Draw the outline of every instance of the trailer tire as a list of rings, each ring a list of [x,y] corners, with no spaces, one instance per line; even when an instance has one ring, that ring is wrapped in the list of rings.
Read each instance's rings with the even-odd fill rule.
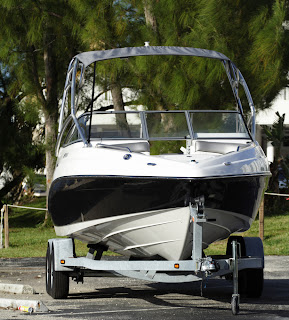
[[[246,274],[246,293],[247,297],[254,298],[259,298],[262,294],[263,290],[264,278],[264,274],[263,269],[248,269],[244,270]]]
[[[239,312],[239,300],[237,296],[232,296],[231,303],[231,307],[232,313],[233,315],[237,315]]]
[[[67,298],[69,290],[69,277],[67,272],[61,271],[55,271],[55,259],[54,248],[52,244],[50,255],[49,261],[50,259],[50,283],[48,282],[50,285],[49,295],[53,298],[56,299],[63,299]]]
[[[257,268],[253,269],[245,269],[239,271],[239,280],[238,282],[240,295],[241,294],[251,298],[258,298],[262,295],[264,279],[264,273],[263,268]],[[251,237],[231,236],[228,241],[226,254],[232,256],[232,246],[231,244],[233,240],[237,240],[240,244],[241,257],[251,256],[255,256],[260,258],[264,260],[264,251],[262,242],[260,238],[256,237]],[[225,279],[231,279],[233,275],[229,274]]]
[[[50,256],[51,256],[50,252],[50,248],[49,243],[47,247],[46,258],[46,291],[50,296],[51,294],[51,267]]]

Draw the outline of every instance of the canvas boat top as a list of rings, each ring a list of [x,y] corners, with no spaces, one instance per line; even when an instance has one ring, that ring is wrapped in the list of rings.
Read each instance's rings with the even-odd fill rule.
[[[229,61],[231,60],[223,54],[216,51],[209,50],[205,49],[188,47],[166,46],[145,46],[141,47],[130,47],[105,50],[84,52],[79,54],[74,57],[84,64],[84,68],[94,62],[118,58],[124,58],[136,56],[166,55],[187,56],[194,56],[198,57],[215,59]]]

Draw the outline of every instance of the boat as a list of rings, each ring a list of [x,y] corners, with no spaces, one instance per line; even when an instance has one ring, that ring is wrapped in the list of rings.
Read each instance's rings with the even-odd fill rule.
[[[56,149],[57,161],[52,183],[49,191],[48,208],[52,218],[57,236],[64,236],[80,240],[91,246],[101,246],[112,251],[131,258],[177,260],[191,259],[193,243],[192,208],[196,207],[206,218],[203,228],[202,249],[206,249],[213,242],[229,237],[232,233],[247,231],[255,218],[270,176],[268,162],[264,153],[255,138],[255,109],[249,89],[240,71],[230,59],[223,54],[215,51],[186,47],[144,46],[85,52],[76,55],[69,64],[60,113],[58,140]],[[78,108],[82,98],[80,88],[85,88],[85,71],[95,63],[111,59],[125,59],[133,57],[156,56],[186,56],[219,60],[223,65],[231,87],[236,106],[233,110],[145,110],[128,110],[122,111],[110,110],[102,111],[92,109],[95,97],[93,80],[92,96],[89,108],[80,114]],[[181,148],[176,152],[155,154],[152,149],[156,142],[165,145],[171,141]],[[245,122],[246,116],[239,95],[239,87],[244,89],[250,110],[250,118]]]

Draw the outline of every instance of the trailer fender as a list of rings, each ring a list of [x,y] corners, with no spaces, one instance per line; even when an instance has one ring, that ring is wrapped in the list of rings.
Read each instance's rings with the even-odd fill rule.
[[[73,239],[69,238],[58,238],[54,239],[49,239],[48,242],[50,250],[53,246],[54,250],[55,271],[73,271],[73,268],[66,267],[60,262],[63,261],[65,262],[65,259],[74,257],[74,248]]]
[[[239,257],[254,257],[261,258],[262,260],[262,268],[264,268],[264,252],[262,240],[258,237],[249,237],[235,236],[231,236],[228,240],[226,254],[231,256],[232,254],[232,241],[235,240],[240,244],[240,248]]]

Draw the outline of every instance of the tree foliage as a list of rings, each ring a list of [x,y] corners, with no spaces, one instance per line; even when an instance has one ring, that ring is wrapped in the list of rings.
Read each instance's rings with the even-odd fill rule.
[[[9,67],[9,71],[17,79],[18,89],[18,94],[23,94],[26,98],[27,106],[29,101],[31,105],[36,104],[44,117],[45,121],[45,144],[47,177],[48,185],[50,184],[54,168],[54,148],[56,137],[56,133],[58,113],[58,102],[61,95],[67,67],[70,59],[75,53],[75,47],[81,48],[76,43],[74,38],[71,33],[71,26],[73,13],[66,1],[57,1],[53,0],[43,1],[35,1],[3,0],[0,6],[0,16],[2,23],[6,26],[2,30],[0,37],[0,61]],[[20,153],[16,149],[14,154],[19,157]]]
[[[6,114],[1,121],[9,123],[9,130],[19,131],[19,140],[26,135],[20,134],[27,127],[9,122],[11,118],[10,110],[25,110],[18,107],[20,96],[26,96],[25,118],[30,130],[35,126],[34,122],[27,119],[34,114],[36,105],[45,118],[46,165],[48,169],[48,183],[52,177],[58,113],[58,103],[61,96],[67,67],[71,58],[79,51],[100,50],[122,47],[143,45],[146,40],[152,45],[165,45],[197,47],[219,51],[231,58],[241,70],[249,86],[257,108],[267,108],[282,87],[288,86],[289,56],[288,31],[282,25],[289,17],[289,8],[286,0],[258,0],[249,2],[230,0],[186,0],[182,1],[168,0],[104,0],[100,1],[88,0],[25,0],[2,0],[0,6],[0,16],[3,26],[0,36],[0,63],[9,67],[9,75],[14,79],[9,86],[9,92],[4,90],[12,100],[8,103],[6,98],[1,101],[2,114]],[[136,92],[137,100],[133,103],[145,105],[153,109],[195,109],[234,108],[235,104],[222,64],[214,60],[183,57],[140,57],[135,59],[104,62],[96,66],[97,83],[103,93],[111,89],[115,110],[124,108],[122,89],[127,87]],[[17,115],[17,121],[23,122],[21,116]],[[1,141],[1,149],[7,141]],[[14,149],[16,155],[20,151]]]
[[[271,102],[279,92],[281,88],[288,86],[289,55],[288,51],[289,41],[289,31],[282,26],[285,20],[288,19],[289,11],[288,3],[285,1],[278,0],[272,2],[271,6],[263,6],[252,20],[249,30],[249,36],[253,41],[247,60],[248,64],[251,68],[250,79],[252,79],[252,86],[254,90],[259,108],[265,108],[269,106]],[[253,77],[258,77],[260,85],[258,85],[258,82],[253,80]]]
[[[147,0],[142,3],[149,3],[152,12],[156,21],[157,29],[147,28],[145,35],[146,40],[151,39],[153,45],[174,45],[189,46],[210,49],[222,52],[235,62],[244,75],[249,86],[257,108],[263,108],[268,107],[281,88],[288,85],[288,72],[289,68],[288,49],[288,31],[282,27],[282,23],[288,18],[289,9],[284,0],[262,0],[247,2],[229,0],[190,0],[179,2],[171,0]],[[196,59],[179,59],[179,62],[171,61],[168,68],[166,61],[163,65],[157,61],[156,68],[150,68],[156,71],[151,77],[150,84],[175,106],[203,108],[207,106],[231,108],[231,89],[226,85],[227,81],[221,65],[212,60]],[[161,83],[161,90],[157,89]],[[154,77],[157,72],[158,78]]]
[[[138,45],[142,42],[139,31],[143,21],[142,16],[134,5],[134,1],[121,0],[121,1],[110,0],[98,1],[90,1],[70,0],[69,3],[77,12],[77,14],[73,29],[75,34],[87,50],[102,50]],[[116,61],[107,61],[101,64],[96,64],[96,82],[103,92],[111,91],[113,100],[115,110],[122,110],[124,106],[122,94],[122,88],[128,86],[132,85],[131,73],[127,67],[125,61],[118,60]],[[91,75],[94,73],[90,70]]]
[[[24,177],[26,171],[30,168],[38,169],[44,166],[43,150],[42,145],[33,140],[33,134],[39,121],[39,116],[37,108],[31,101],[28,103],[27,99],[20,94],[17,80],[6,66],[1,65],[0,74],[0,176],[2,173],[2,182],[5,186],[0,191],[0,200],[8,192],[19,184]],[[10,178],[5,180],[5,175]],[[11,180],[11,174],[14,179]]]
[[[75,31],[90,49],[107,49],[119,47],[142,45],[147,41],[152,45],[174,45],[198,47],[220,51],[232,59],[241,70],[245,77],[250,88],[257,108],[267,108],[280,89],[288,84],[287,74],[289,69],[288,49],[288,31],[281,26],[288,15],[288,8],[284,0],[260,0],[248,3],[239,1],[215,0],[189,0],[178,2],[171,0],[144,0],[140,2],[117,1],[107,0],[97,4],[87,1],[71,0],[71,4],[78,8],[79,16],[78,21],[79,31]],[[106,90],[110,89],[109,84],[117,82],[119,86],[134,88],[139,96],[138,102],[152,108],[169,109],[208,108],[235,108],[235,103],[222,65],[219,61],[182,57],[141,57],[127,63],[122,62],[108,62],[97,69]],[[89,9],[98,14],[87,15]],[[246,94],[240,92],[242,100]]]

